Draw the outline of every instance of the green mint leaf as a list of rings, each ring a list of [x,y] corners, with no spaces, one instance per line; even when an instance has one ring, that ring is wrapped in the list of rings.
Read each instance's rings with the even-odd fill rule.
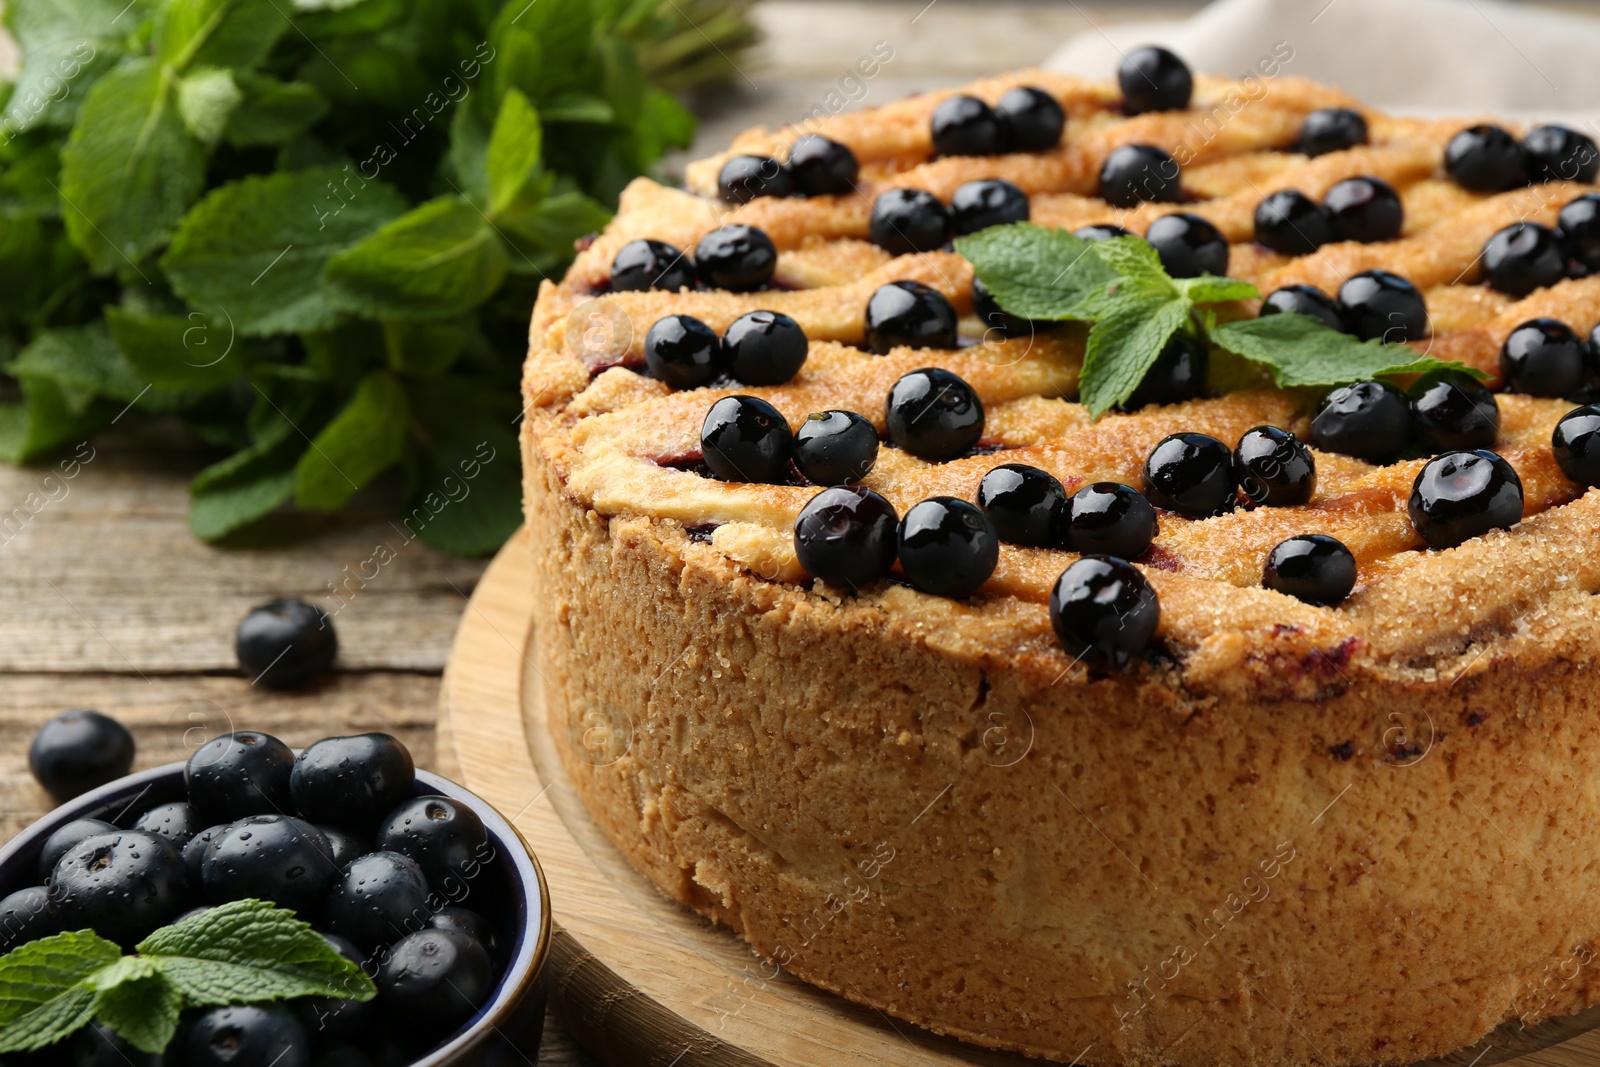
[[[166,979],[158,964],[146,957],[124,956],[85,979],[83,984],[97,994],[93,1003],[94,1016],[99,1022],[108,1025],[141,1051],[152,1053],[161,1053],[174,1036],[182,1006],[181,995]]]
[[[54,1043],[90,1021],[96,993],[84,983],[87,979],[119,960],[121,953],[116,945],[87,930],[60,934],[27,943],[0,958],[0,1052],[31,1051]]]
[[[25,379],[44,378],[89,397],[102,395],[128,404],[139,398],[150,384],[139,376],[119,351],[103,322],[87,326],[45,330],[17,356],[8,369],[9,373]]]
[[[296,465],[307,445],[299,437],[284,437],[267,442],[259,442],[201,471],[190,485],[189,527],[196,537],[206,541],[217,540],[263,517],[289,501],[294,491]]]
[[[1113,270],[1092,252],[1092,244],[1062,230],[1024,223],[993,228],[955,240],[955,250],[972,263],[979,278],[1007,312],[1036,321],[1063,321],[1083,319],[1078,309],[1087,296],[1101,291],[1118,277]]]
[[[445,373],[460,356],[475,335],[475,323],[469,317],[451,320],[414,322],[388,321],[381,324],[388,366],[398,373],[416,377],[431,378]]]
[[[691,146],[697,126],[695,115],[681,104],[671,93],[659,90],[651,90],[644,96],[634,131],[641,161],[651,164],[672,148],[686,149]]]
[[[205,392],[225,387],[237,378],[243,366],[241,349],[230,323],[224,318],[211,319],[197,311],[186,316],[140,314],[116,307],[105,308],[106,321],[115,345],[137,377],[163,390]]]
[[[413,385],[413,410],[428,444],[419,473],[417,493],[401,521],[408,534],[439,550],[462,556],[485,556],[496,552],[521,523],[520,459],[513,421],[517,414],[515,398],[493,382],[450,377]]]
[[[1206,274],[1195,278],[1176,279],[1173,283],[1182,294],[1195,304],[1210,304],[1259,298],[1261,294],[1257,288],[1249,282]]]
[[[1488,375],[1458,362],[1436,360],[1404,345],[1389,345],[1377,340],[1363,341],[1331,329],[1314,318],[1293,312],[1221,324],[1210,332],[1210,343],[1267,367],[1278,387],[1313,386],[1334,386],[1375,377],[1416,374],[1441,369],[1461,370],[1484,380]]]
[[[124,41],[134,34],[151,5],[149,0],[139,0],[130,7],[120,0],[7,0],[4,18],[22,54],[23,65],[3,115],[4,128],[17,133],[41,126],[64,128],[70,125],[89,87],[126,53]]]
[[[177,93],[178,109],[190,134],[208,146],[214,146],[221,138],[228,125],[232,113],[244,97],[230,70],[218,68],[201,68],[179,79]]]
[[[470,201],[483,209],[488,209],[490,197],[487,169],[487,154],[490,131],[489,123],[480,116],[476,107],[464,106],[456,109],[452,118],[448,156],[450,168],[454,173],[458,191]]]
[[[100,991],[92,1004],[95,1018],[112,1029],[140,1051],[152,1054],[162,1053],[175,1036],[183,1003],[180,992],[155,965],[151,964],[148,972],[121,978],[118,983]],[[124,961],[151,962],[141,957],[124,957]]]
[[[137,264],[165,244],[173,228],[204,187],[205,147],[189,134],[177,109],[171,76],[149,60],[137,60],[106,75],[89,92],[63,151],[60,187],[64,220],[71,240],[100,274]]]
[[[252,68],[260,64],[290,25],[287,15],[279,9],[275,0],[165,0],[155,34],[156,51],[162,62],[181,72],[199,66]]]
[[[187,1004],[214,1005],[267,1001],[304,996],[324,996],[369,1000],[377,993],[372,981],[358,968],[332,949],[323,937],[289,911],[257,900],[232,901],[157,931],[136,946],[139,953],[155,962],[163,975],[179,990]]]
[[[305,435],[324,425],[333,407],[322,383],[299,367],[267,364],[255,368],[252,377],[257,399],[249,421],[251,445],[202,471],[190,484],[189,526],[196,536],[209,541],[224,537],[271,513],[292,498],[298,461],[309,445]]]
[[[283,145],[304,132],[323,118],[329,111],[328,102],[315,87],[304,83],[279,81],[264,75],[237,71],[233,76],[243,96],[229,115],[224,136],[230,144],[240,147],[267,145]]]
[[[1181,291],[1165,270],[1154,247],[1141,237],[1125,236],[1095,243],[1091,246],[1095,255],[1119,277],[1115,283],[1121,291],[1137,291],[1148,296],[1168,298],[1181,295]]]
[[[539,113],[522,92],[512,89],[504,96],[486,148],[485,160],[490,196],[490,215],[497,216],[511,206],[521,193],[540,163],[542,151],[542,129]]]
[[[595,4],[590,0],[541,0],[533,4],[507,4],[501,8],[490,30],[490,41],[499,52],[493,70],[501,94],[515,87],[534,100],[545,99],[566,88],[580,88],[591,62],[595,41]]]
[[[1095,419],[1130,398],[1172,337],[1189,323],[1192,306],[1186,298],[1167,299],[1127,299],[1097,320],[1090,332],[1080,379],[1080,399]]]
[[[348,36],[369,36],[388,28],[410,13],[409,0],[295,0],[294,7],[298,13],[295,22],[309,37],[318,40]]]
[[[185,217],[161,263],[174,289],[190,303],[216,319],[227,318],[245,336],[327,329],[339,319],[339,311],[328,298],[322,276],[329,259],[403,214],[406,201],[391,186],[379,181],[367,181],[347,168],[324,168],[244,178],[215,189]]]
[[[588,94],[575,92],[563,92],[540,106],[540,114],[544,121],[574,123],[609,125],[617,120],[616,110],[604,100]]]
[[[545,251],[564,254],[572,248],[575,241],[588,234],[599,232],[610,222],[612,214],[606,207],[581,192],[569,191],[546,197],[530,207],[514,210],[503,217],[502,223],[506,230]],[[511,266],[518,266],[517,260],[513,257]]]
[[[403,453],[409,409],[403,389],[389,373],[376,370],[365,377],[344,409],[314,439],[300,460],[296,471],[295,498],[300,507],[322,510],[336,509],[379,474],[399,461]]]
[[[431,318],[457,315],[478,307],[498,289],[507,271],[507,253],[503,242],[480,211],[460,196],[446,196],[424,203],[351,248],[332,257],[325,274],[333,299],[346,310],[376,318]]]
[[[85,406],[70,398],[60,386],[48,379],[25,379],[21,381],[24,398],[21,402],[0,404],[0,457],[11,463],[27,463],[43,457],[68,444],[84,441],[116,415],[120,406],[108,401],[97,401]]]

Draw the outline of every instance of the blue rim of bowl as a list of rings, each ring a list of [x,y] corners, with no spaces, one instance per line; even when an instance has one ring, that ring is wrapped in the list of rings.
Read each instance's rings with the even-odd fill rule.
[[[485,800],[460,785],[437,774],[418,769],[415,776],[423,795],[438,794],[466,803],[480,816],[499,855],[505,856],[522,888],[514,903],[518,910],[517,939],[489,1002],[445,1042],[411,1063],[410,1067],[445,1067],[454,1058],[480,1046],[493,1035],[516,1047],[500,1026],[509,1021],[527,997],[535,994],[548,960],[551,940],[551,910],[547,881],[533,850],[514,825]],[[30,851],[36,856],[48,836],[67,822],[117,811],[118,802],[132,794],[120,811],[124,814],[157,784],[174,775],[182,776],[186,763],[174,762],[134,773],[87,792],[49,811],[0,848],[0,871]],[[530,900],[529,886],[536,887],[536,899]]]

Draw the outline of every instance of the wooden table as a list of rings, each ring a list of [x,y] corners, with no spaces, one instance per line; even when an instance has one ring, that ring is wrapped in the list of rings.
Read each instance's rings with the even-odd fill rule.
[[[421,765],[451,775],[449,754],[436,749],[434,733],[440,677],[455,628],[484,563],[448,558],[413,542],[364,586],[349,579],[380,543],[404,542],[376,501],[329,520],[276,522],[237,544],[217,548],[196,542],[186,528],[187,482],[203,462],[166,426],[136,423],[133,418],[92,444],[93,457],[71,481],[49,477],[53,468],[0,469],[0,790],[0,839],[9,838],[50,806],[27,771],[27,745],[37,725],[67,707],[93,707],[113,715],[134,730],[140,768],[185,758],[194,747],[230,727],[262,729],[298,746],[332,733],[384,730],[403,738]],[[895,54],[856,102],[865,106],[1040,61],[1065,38],[1094,25],[1191,9],[1192,3],[1057,4],[947,0],[863,3],[790,1],[765,3],[756,12],[771,42],[749,59],[736,86],[698,101],[706,117],[694,155],[712,152],[745,125],[779,125],[807,115],[877,41],[889,42]],[[333,612],[341,646],[337,672],[318,687],[287,695],[265,691],[239,675],[232,649],[233,627],[252,606],[278,596],[300,596]],[[543,1062],[558,1067],[597,1064],[551,1022]]]

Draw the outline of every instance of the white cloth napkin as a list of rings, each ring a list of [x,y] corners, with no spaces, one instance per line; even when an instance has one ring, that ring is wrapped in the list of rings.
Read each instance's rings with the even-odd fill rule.
[[[1568,122],[1600,140],[1600,18],[1491,0],[1218,0],[1186,20],[1113,24],[1088,30],[1071,39],[1045,63],[1054,70],[1100,78],[1115,70],[1121,53],[1143,44],[1162,44],[1184,58],[1195,71],[1236,76],[1255,69],[1259,58],[1293,49],[1283,72],[1338,85],[1368,104],[1398,114],[1423,115],[1498,113],[1509,117]]]

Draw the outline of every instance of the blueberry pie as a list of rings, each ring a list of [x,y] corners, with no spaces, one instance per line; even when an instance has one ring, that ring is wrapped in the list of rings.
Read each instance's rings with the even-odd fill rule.
[[[690,165],[683,189],[638,179],[562,281],[541,284],[523,382],[523,448],[540,685],[570,779],[603,831],[664,894],[731,928],[784,971],[887,1014],[981,1045],[1097,1067],[1278,1067],[1410,1064],[1469,1045],[1504,1022],[1546,1020],[1600,1003],[1594,869],[1600,856],[1600,372],[1595,144],[1578,131],[1388,117],[1335,89],[1284,76],[1260,86],[1193,74],[1172,53],[1143,49],[1103,82],[1032,70],[777,131],[746,131],[723,155]],[[1147,236],[1174,279],[1227,272],[1264,295],[1214,309],[1227,322],[1293,314],[1349,346],[1376,340],[1463,365],[1424,374],[1351,373],[1334,387],[1282,389],[1182,330],[1098,420],[1078,401],[1088,328],[1000,304],[955,247],[970,229],[1025,220],[1100,242]],[[599,707],[625,709],[634,726],[622,757],[585,752],[579,722]]]

